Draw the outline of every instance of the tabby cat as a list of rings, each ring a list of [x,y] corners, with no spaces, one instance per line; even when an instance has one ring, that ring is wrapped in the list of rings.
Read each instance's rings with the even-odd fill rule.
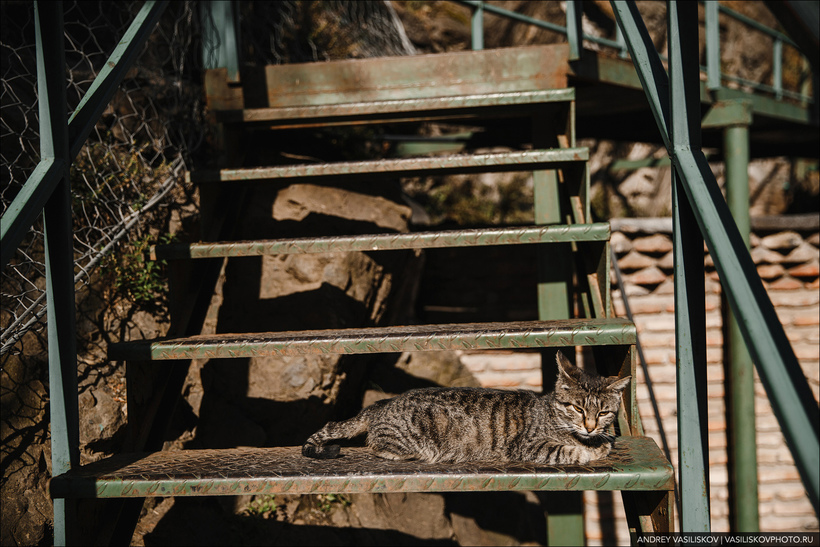
[[[339,457],[340,447],[327,442],[367,433],[366,443],[377,456],[392,460],[415,459],[426,462],[448,462],[457,463],[469,461],[530,462],[553,465],[582,464],[608,456],[613,438],[605,433],[617,416],[621,395],[631,378],[605,377],[590,374],[572,365],[559,351],[557,357],[559,372],[554,391],[541,396],[530,391],[512,391],[478,388],[431,388],[415,389],[393,398],[379,401],[363,410],[354,418],[341,422],[330,422],[309,438],[302,448],[303,456],[318,458]]]

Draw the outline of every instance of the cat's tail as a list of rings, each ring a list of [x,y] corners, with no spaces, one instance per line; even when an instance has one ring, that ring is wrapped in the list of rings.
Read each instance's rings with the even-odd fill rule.
[[[303,456],[320,459],[330,459],[338,457],[340,452],[340,444],[326,444],[330,441],[341,439],[348,439],[367,432],[370,418],[382,405],[380,401],[361,411],[356,417],[340,422],[329,422],[321,429],[309,437],[302,448]]]

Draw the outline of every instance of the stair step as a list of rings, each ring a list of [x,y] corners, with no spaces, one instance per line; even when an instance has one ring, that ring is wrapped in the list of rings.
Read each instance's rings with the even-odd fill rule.
[[[515,244],[553,243],[576,241],[608,241],[610,234],[609,223],[562,225],[477,229],[347,236],[229,242],[217,243],[170,244],[153,246],[150,251],[151,260],[159,260],[294,254],[393,250],[431,248],[508,245]]]
[[[354,177],[361,178],[367,176],[413,176],[432,173],[440,174],[457,173],[522,171],[540,169],[554,169],[587,161],[589,157],[588,148],[563,148],[495,153],[360,161],[288,165],[284,166],[213,170],[201,170],[186,173],[187,180],[194,183],[217,182],[234,182],[277,179],[292,181],[325,177]]]
[[[554,103],[565,103],[575,100],[574,89],[552,89],[516,92],[486,93],[460,96],[430,97],[301,106],[293,106],[216,111],[216,121],[228,124],[263,124],[269,127],[301,127],[361,122],[392,122],[423,119],[427,120],[451,118],[490,117],[496,112],[509,115],[519,109],[522,114],[531,114],[533,106]]]
[[[445,324],[264,333],[206,335],[154,341],[148,340],[113,344],[109,345],[108,356],[110,360],[164,360],[257,357],[275,355],[381,353],[395,353],[407,351],[424,351],[533,348],[578,346],[630,345],[636,342],[636,330],[634,324],[623,318],[579,319],[490,323]]]
[[[395,492],[600,490],[652,491],[673,489],[674,470],[652,439],[645,437],[617,437],[611,457],[582,466],[549,466],[527,463],[506,464],[488,463],[432,464],[409,461],[393,462],[376,457],[365,447],[344,447],[340,459],[319,460],[302,457],[300,447],[247,448],[168,451],[146,454],[120,454],[85,466],[53,478],[49,484],[52,498],[111,498],[167,496],[208,496],[221,495]]]

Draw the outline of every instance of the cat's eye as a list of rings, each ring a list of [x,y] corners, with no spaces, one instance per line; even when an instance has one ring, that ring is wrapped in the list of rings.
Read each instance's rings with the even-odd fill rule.
[[[584,412],[582,408],[576,405],[572,404],[568,404],[567,407],[570,407],[580,414],[584,414]]]
[[[601,411],[600,413],[599,411],[599,416],[607,416],[613,414],[611,411]]]

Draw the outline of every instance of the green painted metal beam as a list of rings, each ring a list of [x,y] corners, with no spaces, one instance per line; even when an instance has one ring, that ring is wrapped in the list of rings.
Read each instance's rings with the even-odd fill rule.
[[[786,335],[772,305],[706,159],[700,151],[688,151],[684,149],[676,153],[676,170],[680,175],[687,198],[692,203],[697,222],[710,250],[733,311],[738,318],[741,331],[752,356],[804,483],[816,512],[820,503],[820,412]],[[637,46],[638,53],[633,52],[636,68],[640,74],[664,141],[669,141],[664,113],[668,108],[658,89],[668,90],[668,79],[657,55],[650,56],[647,46],[638,46],[641,39],[636,28],[627,41]],[[619,24],[623,26],[623,19],[633,19],[630,12],[638,13],[632,2],[615,1],[613,5]]]
[[[69,143],[67,121],[63,11],[62,3],[36,2],[34,6],[41,158],[55,169],[49,181],[53,186],[43,207],[47,313],[51,456],[53,475],[65,473],[80,465],[79,436],[79,416],[73,271],[73,245],[71,199],[69,175]],[[54,545],[64,545],[78,541],[78,528],[74,504],[65,500],[56,500],[54,504]],[[38,189],[34,192],[41,200],[44,193]]]
[[[239,54],[237,30],[234,14],[234,3],[229,0],[209,0],[201,3],[202,55],[203,66],[207,69],[226,68],[229,81],[238,82],[240,78],[239,69]]]
[[[569,61],[576,61],[581,59],[583,51],[583,42],[584,36],[582,26],[583,2],[580,0],[571,0],[566,3],[567,36],[569,47]]]
[[[753,118],[752,103],[748,100],[741,99],[737,100],[719,101],[712,104],[702,120],[701,125],[701,129],[725,128],[731,126],[750,126]]]
[[[649,491],[672,489],[673,470],[653,441],[645,437],[617,437],[612,457],[582,466],[547,466],[525,463],[500,465],[496,463],[434,464],[411,461],[389,461],[377,457],[364,447],[344,447],[340,458],[320,460],[303,457],[299,447],[243,448],[220,450],[163,451],[150,454],[125,454],[114,456],[52,479],[49,489],[53,497],[105,498],[132,497],[274,494],[483,491],[568,491],[587,490],[610,491]]]
[[[482,1],[477,1],[471,4],[472,9],[471,22],[471,49],[475,51],[484,50],[484,36],[483,32],[484,18],[484,7],[485,3]]]
[[[469,350],[478,349],[509,349],[604,345],[631,345],[635,339],[635,327],[631,322],[619,319],[572,319],[560,321],[541,321],[423,325],[355,329],[212,335],[156,341],[137,341],[110,345],[108,355],[110,360],[158,360],[254,357],[274,355],[387,353],[414,351]]]
[[[753,116],[769,117],[778,120],[808,125],[812,125],[811,109],[803,105],[785,101],[779,101],[772,97],[752,93],[748,93],[741,90],[723,87],[714,92],[714,100],[724,102],[736,100],[746,100],[751,101]]]
[[[705,18],[706,48],[707,88],[711,90],[718,89],[722,86],[721,75],[719,14],[718,2],[714,1],[706,1],[704,5]]]
[[[324,177],[412,176],[432,172],[437,174],[454,173],[514,171],[530,170],[542,168],[560,168],[569,164],[584,162],[589,157],[587,148],[568,148],[566,149],[537,150],[437,157],[427,157],[312,164],[303,164],[273,167],[212,170],[205,170],[187,173],[188,179],[194,183],[217,182],[232,182],[283,179],[290,181]]]
[[[683,532],[707,532],[711,531],[710,506],[706,356],[705,289],[703,243],[690,202],[686,199],[678,172],[673,173],[673,233],[675,265],[675,304],[678,419],[680,490],[682,511],[681,526]],[[671,0],[668,4],[669,94],[669,120],[672,160],[675,165],[679,150],[701,149],[698,52],[697,3]]]
[[[5,268],[13,256],[15,251],[26,235],[33,224],[42,212],[43,208],[57,186],[61,181],[66,168],[64,160],[52,158],[43,158],[39,163],[0,220],[0,253],[2,260],[0,267]]]
[[[151,260],[274,255],[285,254],[327,253],[361,251],[376,251],[433,248],[570,242],[575,241],[607,241],[610,233],[608,222],[582,225],[544,226],[458,230],[432,232],[347,236],[213,243],[177,244],[160,245],[150,248]]]
[[[727,432],[729,438],[730,506],[731,529],[735,532],[759,532],[759,526],[754,376],[754,366],[743,338],[737,320],[728,305],[724,305],[726,325],[724,329],[725,335],[724,367],[729,386],[727,401],[729,405]],[[724,157],[726,173],[727,202],[746,246],[749,248],[750,226],[748,165],[749,167],[749,124],[733,124],[724,130]]]

